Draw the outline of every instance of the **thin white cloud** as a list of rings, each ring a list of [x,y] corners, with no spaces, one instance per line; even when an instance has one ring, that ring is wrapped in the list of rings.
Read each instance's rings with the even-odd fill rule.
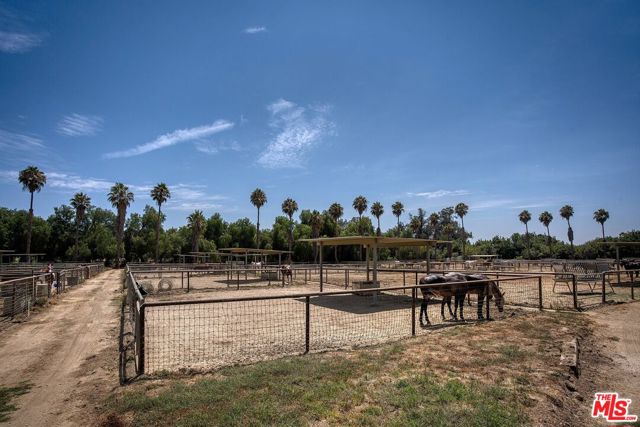
[[[234,123],[223,120],[219,120],[209,125],[205,125],[192,128],[177,130],[160,136],[152,141],[135,147],[130,149],[116,152],[106,153],[103,157],[109,159],[128,157],[136,156],[184,142],[202,139],[223,131],[230,129],[234,126]]]
[[[12,54],[27,52],[41,44],[44,38],[44,36],[33,33],[14,32],[4,31],[0,31],[0,51]]]
[[[255,26],[253,27],[249,27],[244,29],[243,32],[247,34],[254,34],[264,32],[268,31],[266,30],[268,29],[264,26]]]
[[[106,180],[81,177],[77,175],[53,172],[45,172],[47,176],[47,186],[68,190],[77,191],[99,191],[108,190],[114,183]]]
[[[220,141],[212,142],[214,141],[197,141],[195,145],[196,150],[206,154],[213,155],[217,154],[222,151],[241,151],[242,149],[240,145],[235,141],[228,142]]]
[[[470,204],[470,208],[474,210],[481,210],[502,207],[508,207],[512,205],[518,201],[511,199],[490,199],[488,200],[484,200],[480,202],[476,203]]]
[[[458,196],[467,195],[471,193],[467,190],[441,190],[443,189],[431,192],[407,193],[408,197],[424,197],[428,199],[440,198],[450,196]]]
[[[0,148],[3,152],[7,150],[32,151],[44,148],[44,145],[41,139],[32,135],[16,133],[0,129]]]
[[[271,114],[269,125],[277,131],[266,148],[259,157],[257,163],[264,167],[273,169],[282,168],[299,168],[303,167],[309,152],[312,148],[321,142],[323,138],[333,133],[336,125],[327,118],[329,107],[325,106],[304,108],[284,99],[279,99],[266,107]]]
[[[64,116],[57,126],[57,132],[67,136],[92,136],[98,133],[102,128],[103,121],[102,117],[94,115],[83,115],[76,113]]]

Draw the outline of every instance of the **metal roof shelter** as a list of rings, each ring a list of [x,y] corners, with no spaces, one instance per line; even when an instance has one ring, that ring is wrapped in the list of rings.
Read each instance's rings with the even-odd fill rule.
[[[617,270],[620,270],[620,257],[619,248],[622,246],[640,246],[640,242],[629,242],[620,241],[616,242],[597,242],[597,244],[614,246],[616,251],[616,260]]]
[[[221,255],[231,256],[230,255],[240,256],[244,255],[246,264],[249,256],[261,255],[265,256],[274,255],[278,255],[278,262],[280,266],[282,263],[282,254],[290,254],[294,252],[283,250],[264,249],[250,248],[237,248],[219,248],[220,254]]]
[[[441,244],[451,245],[452,241],[445,241],[425,239],[376,236],[345,236],[341,237],[326,237],[298,240],[320,245],[319,257],[320,279],[320,292],[323,292],[323,271],[322,246],[336,246],[359,245],[364,246],[371,249],[373,261],[373,283],[377,285],[378,255],[378,248],[401,247],[424,247],[428,248]],[[367,282],[369,278],[369,250],[367,250]],[[429,252],[427,248],[427,272],[430,272]],[[376,294],[374,292],[374,301]]]
[[[13,257],[17,256],[20,257],[24,256],[29,258],[34,257],[36,258],[36,262],[39,256],[44,256],[47,254],[45,253],[32,253],[28,254],[24,253],[16,253],[15,254],[13,250],[0,250],[0,260],[1,260],[5,257]]]

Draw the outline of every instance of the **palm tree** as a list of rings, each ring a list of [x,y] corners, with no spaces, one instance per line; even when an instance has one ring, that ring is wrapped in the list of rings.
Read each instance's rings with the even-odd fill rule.
[[[152,189],[150,194],[152,199],[157,203],[158,209],[158,220],[156,225],[155,242],[155,261],[158,262],[159,260],[159,238],[161,227],[162,218],[161,209],[161,205],[168,200],[171,196],[170,192],[166,184],[161,182],[159,183]]]
[[[267,203],[267,197],[263,190],[257,188],[250,194],[250,200],[253,205],[257,208],[257,215],[256,234],[256,238],[257,248],[260,248],[260,209],[263,205]]]
[[[336,235],[339,236],[340,234],[340,226],[339,219],[343,216],[344,210],[340,203],[335,202],[329,207],[328,212],[329,214],[336,224]],[[338,263],[337,249],[337,245],[334,245],[334,256],[336,264]]]
[[[199,248],[199,241],[201,236],[204,229],[205,224],[206,220],[202,211],[200,210],[196,210],[187,217],[188,225],[191,229],[192,233],[192,252],[198,252]]]
[[[116,252],[116,264],[118,267],[123,256],[122,250],[123,246],[124,228],[126,216],[126,211],[130,203],[134,201],[134,195],[125,184],[118,182],[111,187],[108,197],[109,202],[117,209],[116,232],[117,245]]]
[[[392,204],[392,211],[393,215],[397,217],[397,235],[400,236],[400,217],[404,211],[405,210],[403,204],[399,201],[397,201]]]
[[[561,217],[567,220],[568,226],[568,233],[567,235],[570,242],[571,248],[573,253],[574,248],[573,241],[573,231],[570,224],[570,218],[573,216],[574,212],[573,207],[569,205],[565,205],[560,209],[560,213]]]
[[[355,198],[352,205],[353,207],[357,212],[359,216],[359,223],[358,228],[359,232],[361,235],[363,234],[361,225],[362,219],[362,214],[366,211],[368,206],[368,202],[366,198],[364,196],[360,195]]]
[[[377,221],[377,228],[376,233],[379,237],[381,235],[380,224],[380,216],[384,214],[384,209],[383,205],[379,202],[374,202],[371,207],[370,213],[375,217],[376,217]]]
[[[468,212],[469,208],[465,203],[459,203],[455,206],[454,210],[456,214],[461,219],[462,231],[462,241],[463,261],[465,258],[465,251],[467,236],[465,231],[464,222],[464,216],[466,216]]]
[[[547,244],[549,248],[549,252],[551,255],[551,242],[550,237],[549,226],[553,219],[553,217],[551,213],[547,211],[543,211],[539,216],[539,221],[546,227],[547,233]]]
[[[74,256],[75,260],[79,260],[79,235],[80,225],[83,220],[85,216],[86,210],[90,207],[91,199],[87,194],[81,192],[75,194],[73,198],[70,201],[71,206],[75,209],[76,213],[76,217],[75,244]]]
[[[293,245],[293,217],[294,213],[298,210],[298,205],[296,201],[290,198],[288,198],[282,203],[281,208],[283,213],[288,216],[289,220],[289,225],[288,248],[289,252],[288,259],[290,264],[292,260],[292,255],[291,253]]]
[[[530,256],[530,245],[528,227],[528,223],[531,219],[531,215],[529,211],[525,210],[523,210],[519,215],[519,219],[525,226],[526,232],[525,236],[527,244],[528,252],[529,252],[528,256]]]
[[[321,214],[317,210],[313,210],[311,214],[310,220],[312,232],[312,238],[318,238],[323,225],[323,218]],[[317,245],[314,245],[314,262],[316,262],[317,254],[318,253],[317,249]]]
[[[600,224],[602,228],[602,235],[604,241],[605,239],[604,223],[609,219],[609,213],[607,210],[603,209],[598,209],[598,210],[594,212],[593,217],[596,222],[600,223]]]
[[[40,192],[43,187],[46,183],[46,174],[34,166],[29,166],[19,173],[18,181],[22,184],[23,190],[28,190],[30,193],[29,221],[28,226],[26,248],[27,259],[30,263],[31,242],[33,222],[33,202],[34,192]]]
[[[420,237],[421,230],[423,225],[421,220],[419,216],[411,216],[411,218],[409,222],[409,227],[413,233],[416,238]]]
[[[358,229],[359,234],[363,236],[362,225],[362,214],[366,211],[368,204],[367,200],[364,196],[360,195],[353,200],[352,207],[356,210],[359,216]],[[362,260],[362,247],[359,247],[359,256],[361,262]]]
[[[438,224],[439,220],[439,216],[438,214],[434,212],[428,217],[428,222],[432,230],[433,230],[432,234],[433,239],[436,239],[436,228]]]

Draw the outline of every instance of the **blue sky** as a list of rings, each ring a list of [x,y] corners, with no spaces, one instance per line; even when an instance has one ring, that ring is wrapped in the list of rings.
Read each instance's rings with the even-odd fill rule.
[[[164,180],[174,195],[166,207],[168,226],[182,225],[190,211],[220,212],[229,220],[256,215],[248,200],[251,190],[261,186],[269,198],[260,222],[270,225],[285,197],[294,197],[302,208],[325,210],[334,200],[342,203],[349,218],[354,214],[350,203],[359,193],[385,204],[384,228],[394,225],[389,204],[400,199],[410,213],[421,207],[431,212],[464,200],[471,208],[465,223],[477,238],[522,231],[516,215],[525,208],[533,212],[532,231],[543,232],[536,215],[547,209],[556,216],[550,231],[563,239],[567,232],[557,210],[567,202],[575,207],[574,231],[578,242],[596,237],[600,231],[591,214],[601,206],[609,210],[608,235],[639,227],[637,188],[640,178],[640,5],[639,1],[496,2],[210,2],[73,2],[25,1],[0,3],[0,206],[26,208],[29,200],[14,178],[18,170],[33,163],[48,173],[49,183],[36,199],[35,214],[47,216],[76,191],[87,191],[97,206],[108,207],[105,195],[114,180],[129,184],[137,197],[131,211],[143,211],[151,185]]]

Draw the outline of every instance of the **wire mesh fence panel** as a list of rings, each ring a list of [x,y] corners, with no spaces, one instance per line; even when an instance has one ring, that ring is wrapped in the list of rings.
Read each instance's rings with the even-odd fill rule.
[[[16,316],[29,312],[35,304],[45,301],[49,297],[51,280],[52,276],[49,273],[40,275],[7,281],[0,283],[0,321],[6,321],[10,320]]]
[[[303,353],[305,349],[305,303],[298,300],[286,298],[270,300],[232,301],[227,302],[157,306],[151,305],[145,308],[145,372],[154,373],[165,371],[210,369],[226,365],[251,362],[277,356]]]

